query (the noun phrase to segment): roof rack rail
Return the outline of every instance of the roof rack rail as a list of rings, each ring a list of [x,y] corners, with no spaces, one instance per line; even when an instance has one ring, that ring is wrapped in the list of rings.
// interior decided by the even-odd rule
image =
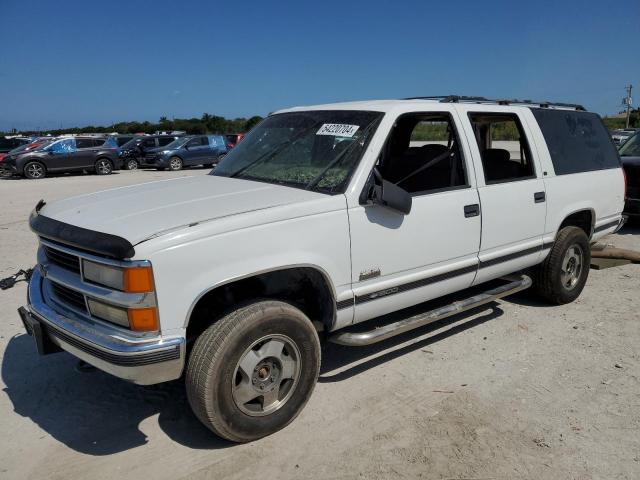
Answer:
[[[576,104],[558,102],[544,101],[521,100],[515,99],[489,99],[484,97],[476,96],[442,95],[444,96],[424,96],[403,98],[403,100],[437,100],[443,103],[468,103],[487,104],[510,105],[523,105],[544,108],[554,107],[571,108],[581,111],[587,111],[582,105]]]

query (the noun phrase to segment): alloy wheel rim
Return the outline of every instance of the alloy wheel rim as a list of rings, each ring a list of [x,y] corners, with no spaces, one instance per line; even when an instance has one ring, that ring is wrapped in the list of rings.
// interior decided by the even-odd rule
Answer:
[[[584,254],[582,248],[578,244],[574,244],[568,248],[563,258],[561,270],[561,281],[565,289],[570,290],[576,287],[580,279],[583,268],[584,260],[583,262]]]
[[[109,164],[108,162],[103,160],[98,163],[98,168],[99,172],[103,174],[107,174],[110,173],[111,169]]]
[[[28,165],[27,171],[32,178],[39,178],[42,176],[43,172],[43,168],[39,165],[35,163]]]
[[[236,365],[232,379],[232,397],[237,407],[244,413],[250,416],[263,416],[271,414],[283,407],[293,394],[301,373],[299,349],[288,336],[274,334],[265,336],[254,342],[244,351]]]
[[[180,169],[181,164],[180,160],[176,159],[172,159],[170,165],[173,170],[176,170]]]
[[[130,170],[134,170],[137,169],[137,162],[132,160],[133,161],[129,161],[128,165],[128,169]]]

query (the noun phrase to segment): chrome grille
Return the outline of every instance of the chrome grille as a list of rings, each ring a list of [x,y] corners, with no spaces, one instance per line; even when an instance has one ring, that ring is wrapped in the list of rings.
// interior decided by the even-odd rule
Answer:
[[[80,262],[79,257],[50,247],[45,245],[44,250],[46,255],[50,262],[75,273],[80,273]]]
[[[51,282],[51,286],[54,293],[61,301],[85,313],[88,313],[87,310],[85,301],[84,296],[80,293],[60,284],[54,283],[56,282]]]

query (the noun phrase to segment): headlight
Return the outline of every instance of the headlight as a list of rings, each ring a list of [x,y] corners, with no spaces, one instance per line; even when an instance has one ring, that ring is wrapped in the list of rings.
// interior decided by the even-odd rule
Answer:
[[[87,260],[83,260],[83,272],[85,280],[94,283],[119,290],[124,292],[124,278],[123,269],[109,265],[95,263]]]
[[[129,321],[127,309],[114,306],[95,300],[91,298],[86,298],[91,315],[102,319],[125,327],[129,327]]]
[[[153,273],[150,266],[138,267],[121,267],[93,262],[85,259],[83,262],[83,280],[93,283],[125,292],[136,293],[142,293],[154,291]]]

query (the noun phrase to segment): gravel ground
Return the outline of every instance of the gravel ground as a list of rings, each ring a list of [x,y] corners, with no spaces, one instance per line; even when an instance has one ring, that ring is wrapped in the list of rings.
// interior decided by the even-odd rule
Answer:
[[[31,338],[25,335],[15,310],[25,302],[25,284],[0,293],[0,388],[0,478],[58,479],[165,478],[302,478],[567,479],[640,479],[640,315],[639,311],[640,265],[629,265],[592,272],[580,300],[562,307],[547,307],[525,292],[479,310],[370,347],[356,349],[331,345],[324,347],[321,377],[308,406],[294,423],[275,435],[247,445],[232,445],[213,436],[191,415],[181,381],[146,388],[132,385],[99,372],[79,373],[74,358],[65,353],[38,358]],[[76,175],[34,181],[0,179],[0,278],[34,264],[36,240],[26,225],[27,215],[40,198],[50,201],[77,194],[175,176],[205,174],[204,169],[181,172],[123,172],[107,177]],[[605,240],[620,247],[640,249],[640,229],[629,227]]]

